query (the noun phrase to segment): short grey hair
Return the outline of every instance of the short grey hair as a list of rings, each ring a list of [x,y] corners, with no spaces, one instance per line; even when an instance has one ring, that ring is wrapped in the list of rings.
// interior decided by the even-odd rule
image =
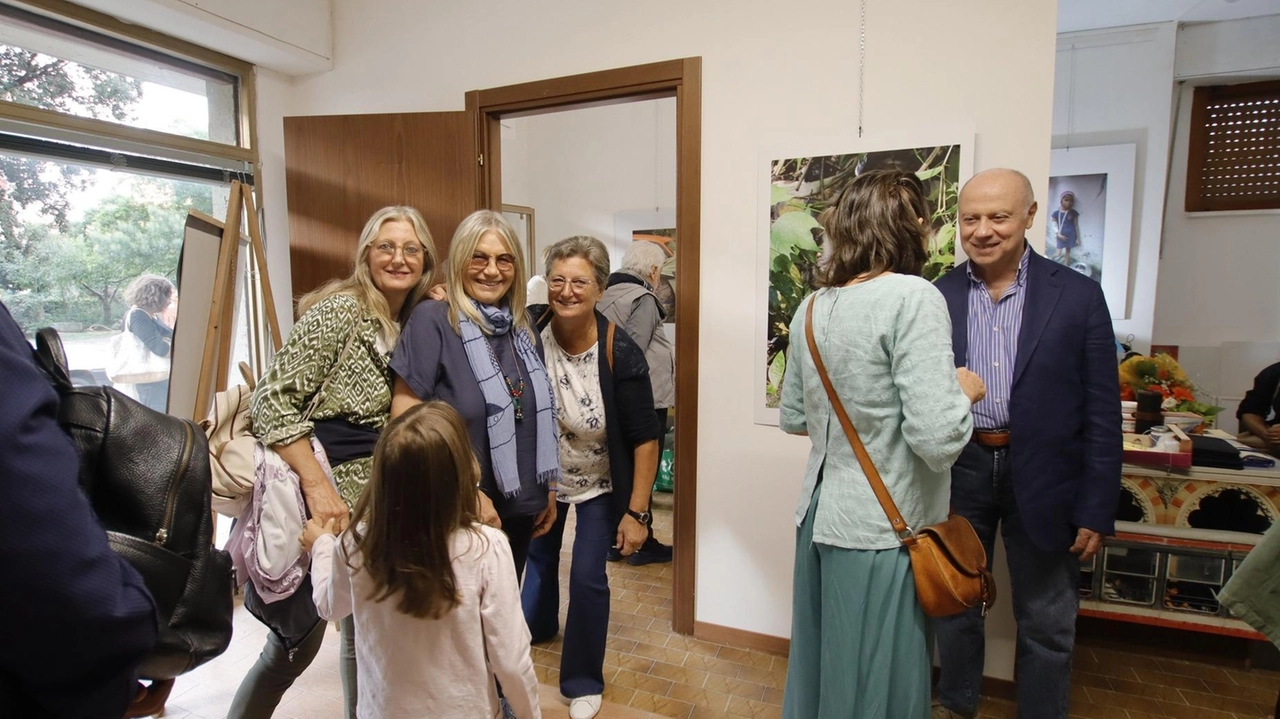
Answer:
[[[575,258],[585,259],[592,266],[594,278],[602,292],[607,286],[610,269],[608,250],[601,241],[593,237],[579,235],[560,240],[548,248],[545,253],[545,274],[550,277],[552,266],[555,262]]]
[[[644,240],[631,242],[622,256],[621,269],[646,279],[654,267],[661,269],[667,258],[664,249],[656,243]]]

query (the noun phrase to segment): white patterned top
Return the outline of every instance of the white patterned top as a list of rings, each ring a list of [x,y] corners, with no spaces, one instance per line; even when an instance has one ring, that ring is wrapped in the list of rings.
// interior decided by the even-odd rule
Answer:
[[[562,473],[558,489],[558,500],[574,505],[612,491],[604,405],[600,385],[598,346],[595,342],[586,352],[571,356],[561,348],[549,326],[542,331],[547,371],[556,393],[559,450]]]

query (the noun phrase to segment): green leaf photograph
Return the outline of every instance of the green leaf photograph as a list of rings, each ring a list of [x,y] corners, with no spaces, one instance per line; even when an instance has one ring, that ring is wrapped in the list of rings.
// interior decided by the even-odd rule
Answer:
[[[813,280],[823,252],[823,231],[818,218],[853,178],[868,170],[895,169],[913,172],[925,183],[933,213],[929,220],[933,230],[924,277],[932,282],[955,265],[956,220],[961,167],[961,146],[957,144],[824,156],[782,159],[770,162],[769,279],[765,358],[765,407],[777,409],[789,344],[789,325],[799,303],[814,289]]]

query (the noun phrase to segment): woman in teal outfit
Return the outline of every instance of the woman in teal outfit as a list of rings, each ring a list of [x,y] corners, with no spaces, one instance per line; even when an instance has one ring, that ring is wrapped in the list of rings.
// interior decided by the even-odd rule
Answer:
[[[798,527],[794,576],[793,627],[783,712],[785,719],[925,719],[930,713],[930,662],[927,620],[916,598],[909,557],[890,525],[834,415],[806,344],[805,317],[808,303],[814,303],[814,336],[832,381],[885,484],[910,527],[928,525],[946,519],[950,490],[949,469],[969,440],[972,428],[970,406],[985,394],[980,378],[954,365],[949,317],[943,296],[920,275],[926,259],[930,212],[922,184],[912,173],[871,170],[855,178],[821,218],[828,245],[816,292],[798,307],[791,325],[790,355],[781,396],[781,429],[810,437],[812,443],[795,518]]]

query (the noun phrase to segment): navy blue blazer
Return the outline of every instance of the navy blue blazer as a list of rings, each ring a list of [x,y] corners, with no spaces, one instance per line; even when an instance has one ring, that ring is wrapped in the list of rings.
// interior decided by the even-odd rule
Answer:
[[[1025,530],[1036,545],[1046,551],[1064,550],[1074,542],[1077,527],[1112,535],[1121,486],[1122,438],[1117,356],[1110,314],[1100,284],[1031,250],[1027,272],[1027,294],[1017,350],[1010,403],[1010,460],[1016,501]],[[952,321],[953,347],[957,367],[967,363],[969,281],[966,261],[935,282],[947,301]]]
[[[80,467],[75,447],[57,423],[58,397],[34,362],[31,348],[4,306],[0,304],[0,457],[0,567],[0,690],[0,717],[30,717],[80,719],[120,719],[136,692],[135,669],[153,646],[157,633],[157,618],[151,598],[138,574],[108,546],[107,538],[78,483]]]

